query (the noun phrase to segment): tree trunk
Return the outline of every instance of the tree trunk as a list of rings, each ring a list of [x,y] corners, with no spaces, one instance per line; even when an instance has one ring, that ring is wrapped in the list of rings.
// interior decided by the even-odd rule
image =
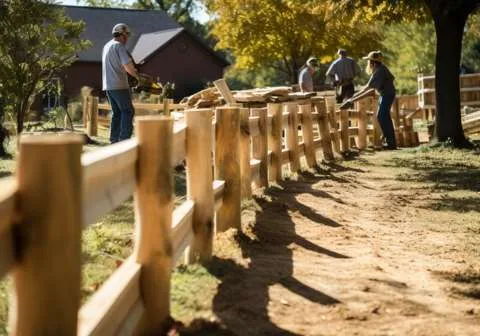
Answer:
[[[22,133],[24,125],[24,118],[26,109],[24,104],[20,104],[16,115],[16,120],[17,136],[20,136],[21,132]]]
[[[435,24],[437,39],[436,70],[436,123],[435,134],[436,140],[443,142],[450,139],[456,147],[465,147],[468,143],[465,137],[461,123],[460,102],[460,90],[459,73],[461,56],[463,32],[468,15],[458,15],[458,13],[453,13],[443,14],[440,10],[432,14]]]

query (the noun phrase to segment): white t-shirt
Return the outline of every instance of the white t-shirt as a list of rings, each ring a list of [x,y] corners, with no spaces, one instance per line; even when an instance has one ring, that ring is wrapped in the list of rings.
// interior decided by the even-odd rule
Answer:
[[[313,78],[310,72],[308,67],[306,67],[300,72],[299,77],[299,83],[301,87],[303,84],[308,92],[312,92],[314,91],[313,86]]]
[[[123,66],[132,61],[126,49],[125,45],[113,39],[104,46],[102,54],[102,84],[103,90],[111,90],[128,89],[129,87],[127,73]]]

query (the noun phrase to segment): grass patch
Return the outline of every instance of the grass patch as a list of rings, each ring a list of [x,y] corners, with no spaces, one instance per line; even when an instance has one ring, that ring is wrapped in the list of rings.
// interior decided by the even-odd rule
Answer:
[[[133,248],[133,236],[134,214],[132,201],[128,201],[123,204],[112,212],[106,215],[97,223],[91,226],[82,233],[82,255],[83,259],[82,276],[82,304],[86,301],[113,272],[117,268],[121,265],[123,261],[131,255]]]
[[[173,271],[171,286],[171,299],[172,317],[179,318],[184,322],[188,323],[197,318],[211,319],[213,316],[212,305],[213,299],[217,291],[217,287],[220,281],[210,274],[206,268],[200,265],[181,265]]]

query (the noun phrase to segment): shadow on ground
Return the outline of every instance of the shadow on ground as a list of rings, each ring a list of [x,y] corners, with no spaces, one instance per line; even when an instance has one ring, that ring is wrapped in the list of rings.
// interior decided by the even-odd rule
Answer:
[[[210,273],[222,281],[213,302],[213,309],[231,335],[297,335],[278,326],[271,319],[269,306],[281,301],[279,297],[270,297],[269,290],[273,285],[280,285],[306,300],[323,305],[335,305],[340,301],[301,282],[293,276],[293,251],[292,246],[296,245],[304,249],[333,258],[349,258],[349,257],[315,244],[297,234],[290,212],[297,212],[314,223],[320,225],[325,225],[334,229],[342,226],[332,219],[297,201],[296,196],[302,193],[309,193],[317,197],[331,199],[337,202],[343,202],[323,191],[313,190],[312,185],[324,178],[321,176],[309,174],[303,176],[303,181],[284,181],[279,186],[267,189],[263,195],[255,198],[258,208],[255,214],[255,224],[243,226],[243,233],[235,234],[235,240],[241,248],[243,258],[250,260],[247,268],[230,259],[224,259],[217,257],[207,266]]]
[[[397,180],[415,182],[433,182],[434,188],[449,191],[463,190],[480,192],[480,170],[477,166],[463,162],[453,163],[450,161],[446,162],[437,158],[427,158],[413,156],[408,158],[392,158],[389,163],[395,166],[408,168],[415,171],[411,174],[401,174]]]

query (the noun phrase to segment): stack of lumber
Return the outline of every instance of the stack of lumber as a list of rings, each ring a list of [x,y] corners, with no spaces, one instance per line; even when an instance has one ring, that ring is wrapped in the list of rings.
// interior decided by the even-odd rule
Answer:
[[[469,135],[476,134],[480,134],[480,111],[478,111],[471,113],[467,114],[462,117],[462,124],[465,134]]]
[[[316,95],[315,92],[304,93],[300,92],[293,92],[292,88],[288,86],[282,86],[278,87],[270,87],[245,90],[232,91],[233,97],[236,103],[259,103],[280,102],[295,101],[293,100],[305,99]],[[199,108],[217,106],[225,104],[225,102],[220,93],[214,86],[196,93],[193,95],[182,99],[181,103],[187,104],[191,108]]]

